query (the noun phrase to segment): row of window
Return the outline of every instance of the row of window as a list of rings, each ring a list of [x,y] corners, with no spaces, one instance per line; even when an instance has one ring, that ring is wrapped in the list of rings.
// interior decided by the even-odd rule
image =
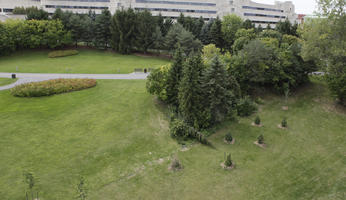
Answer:
[[[206,3],[192,2],[176,1],[171,1],[155,0],[136,0],[136,3],[147,3],[164,4],[168,4],[183,5],[187,5],[204,6],[214,6],[215,8],[216,4],[214,3]]]
[[[56,8],[71,9],[103,9],[101,10],[105,9],[108,9],[108,7],[104,7],[90,6],[75,6],[59,5],[47,5],[44,7],[49,8]]]
[[[57,1],[68,1],[83,2],[110,2],[110,0],[54,0]]]
[[[265,8],[258,7],[246,6],[242,6],[243,9],[247,9],[260,10],[270,11],[279,12],[284,12],[284,11],[279,9]]]
[[[278,22],[267,21],[263,21],[251,20],[252,23],[267,24],[277,24]]]
[[[14,9],[3,8],[2,12],[3,11],[4,12],[12,12],[13,10]],[[0,13],[1,11],[1,10],[0,8]]]
[[[157,11],[171,12],[188,13],[199,13],[216,14],[217,12],[218,11],[202,10],[198,10],[182,9],[178,9],[162,8],[137,8],[139,7],[135,8],[135,10],[137,10],[144,11],[142,10]]]
[[[283,16],[271,15],[262,14],[248,13],[244,13],[244,16],[250,16],[263,17],[278,18],[284,19],[287,17]]]

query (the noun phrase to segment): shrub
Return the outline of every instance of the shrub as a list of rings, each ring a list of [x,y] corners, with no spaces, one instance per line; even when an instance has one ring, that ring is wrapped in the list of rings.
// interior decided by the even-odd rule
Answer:
[[[261,123],[260,117],[258,116],[257,115],[254,121],[254,122],[256,125],[260,125]]]
[[[68,56],[77,55],[79,52],[76,50],[56,50],[58,51],[53,51],[48,54],[48,57],[51,58],[64,57]]]
[[[233,141],[233,137],[232,137],[231,133],[227,133],[225,136],[225,140],[228,142],[232,142]]]
[[[287,127],[287,122],[286,118],[284,118],[281,123],[282,128],[283,127]]]
[[[56,94],[65,93],[73,91],[76,91],[96,86],[96,80],[92,79],[53,79],[55,80],[50,80],[39,82],[35,82],[23,84],[17,86],[11,89],[11,93],[13,96],[20,97],[33,97],[48,96]]]
[[[264,144],[264,137],[265,136],[261,135],[259,136],[258,136],[257,140],[258,144]]]
[[[173,170],[179,170],[183,168],[181,163],[177,158],[176,156],[172,161],[170,165],[170,169]]]
[[[227,167],[231,167],[233,163],[231,159],[231,154],[228,154],[225,161],[225,166]]]
[[[257,109],[257,105],[247,96],[238,101],[237,108],[238,115],[242,117],[249,116],[254,113]]]
[[[173,138],[177,138],[184,139],[193,138],[194,136],[194,129],[185,123],[183,120],[179,119],[173,119],[170,124],[170,133]]]

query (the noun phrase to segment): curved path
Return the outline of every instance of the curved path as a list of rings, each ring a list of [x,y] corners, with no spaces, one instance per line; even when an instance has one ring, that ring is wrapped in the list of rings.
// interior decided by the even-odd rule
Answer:
[[[0,90],[4,90],[12,88],[20,84],[32,82],[36,82],[53,79],[62,78],[81,78],[102,79],[124,79],[131,80],[142,79],[146,79],[148,75],[149,74],[142,73],[120,74],[56,74],[34,73],[15,73],[18,79],[15,83],[9,84],[11,85],[0,86]],[[0,73],[0,77],[3,78],[11,78],[12,73]]]

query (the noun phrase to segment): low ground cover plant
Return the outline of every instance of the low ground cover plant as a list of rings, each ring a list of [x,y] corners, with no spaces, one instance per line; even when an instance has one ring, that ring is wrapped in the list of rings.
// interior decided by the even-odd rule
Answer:
[[[286,118],[284,118],[281,123],[281,126],[284,128],[288,127],[287,126],[287,122]]]
[[[254,121],[255,125],[260,125],[261,123],[260,117],[258,116],[257,115]]]
[[[39,82],[28,83],[19,85],[11,89],[11,93],[13,96],[20,97],[35,97],[48,96],[56,94],[67,93],[67,92],[76,91],[89,88],[96,86],[96,80],[92,79],[53,79],[55,80],[50,80]]]
[[[58,51],[53,51],[48,54],[48,57],[51,58],[64,57],[68,56],[77,55],[79,52],[76,50],[56,50]]]
[[[225,136],[225,141],[228,142],[232,142],[233,141],[233,137],[232,137],[231,133],[227,133]]]

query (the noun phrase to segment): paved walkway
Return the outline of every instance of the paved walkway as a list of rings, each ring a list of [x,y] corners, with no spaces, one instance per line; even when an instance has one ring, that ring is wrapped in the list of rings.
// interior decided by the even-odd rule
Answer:
[[[30,82],[36,82],[53,79],[62,78],[81,78],[102,79],[125,79],[129,80],[142,79],[146,79],[148,75],[149,74],[141,73],[119,74],[54,74],[34,73],[15,73],[18,80],[14,83],[9,85],[1,86],[0,85],[0,90],[4,90],[12,88],[16,86],[17,85]],[[11,78],[12,73],[0,73],[0,78]]]

